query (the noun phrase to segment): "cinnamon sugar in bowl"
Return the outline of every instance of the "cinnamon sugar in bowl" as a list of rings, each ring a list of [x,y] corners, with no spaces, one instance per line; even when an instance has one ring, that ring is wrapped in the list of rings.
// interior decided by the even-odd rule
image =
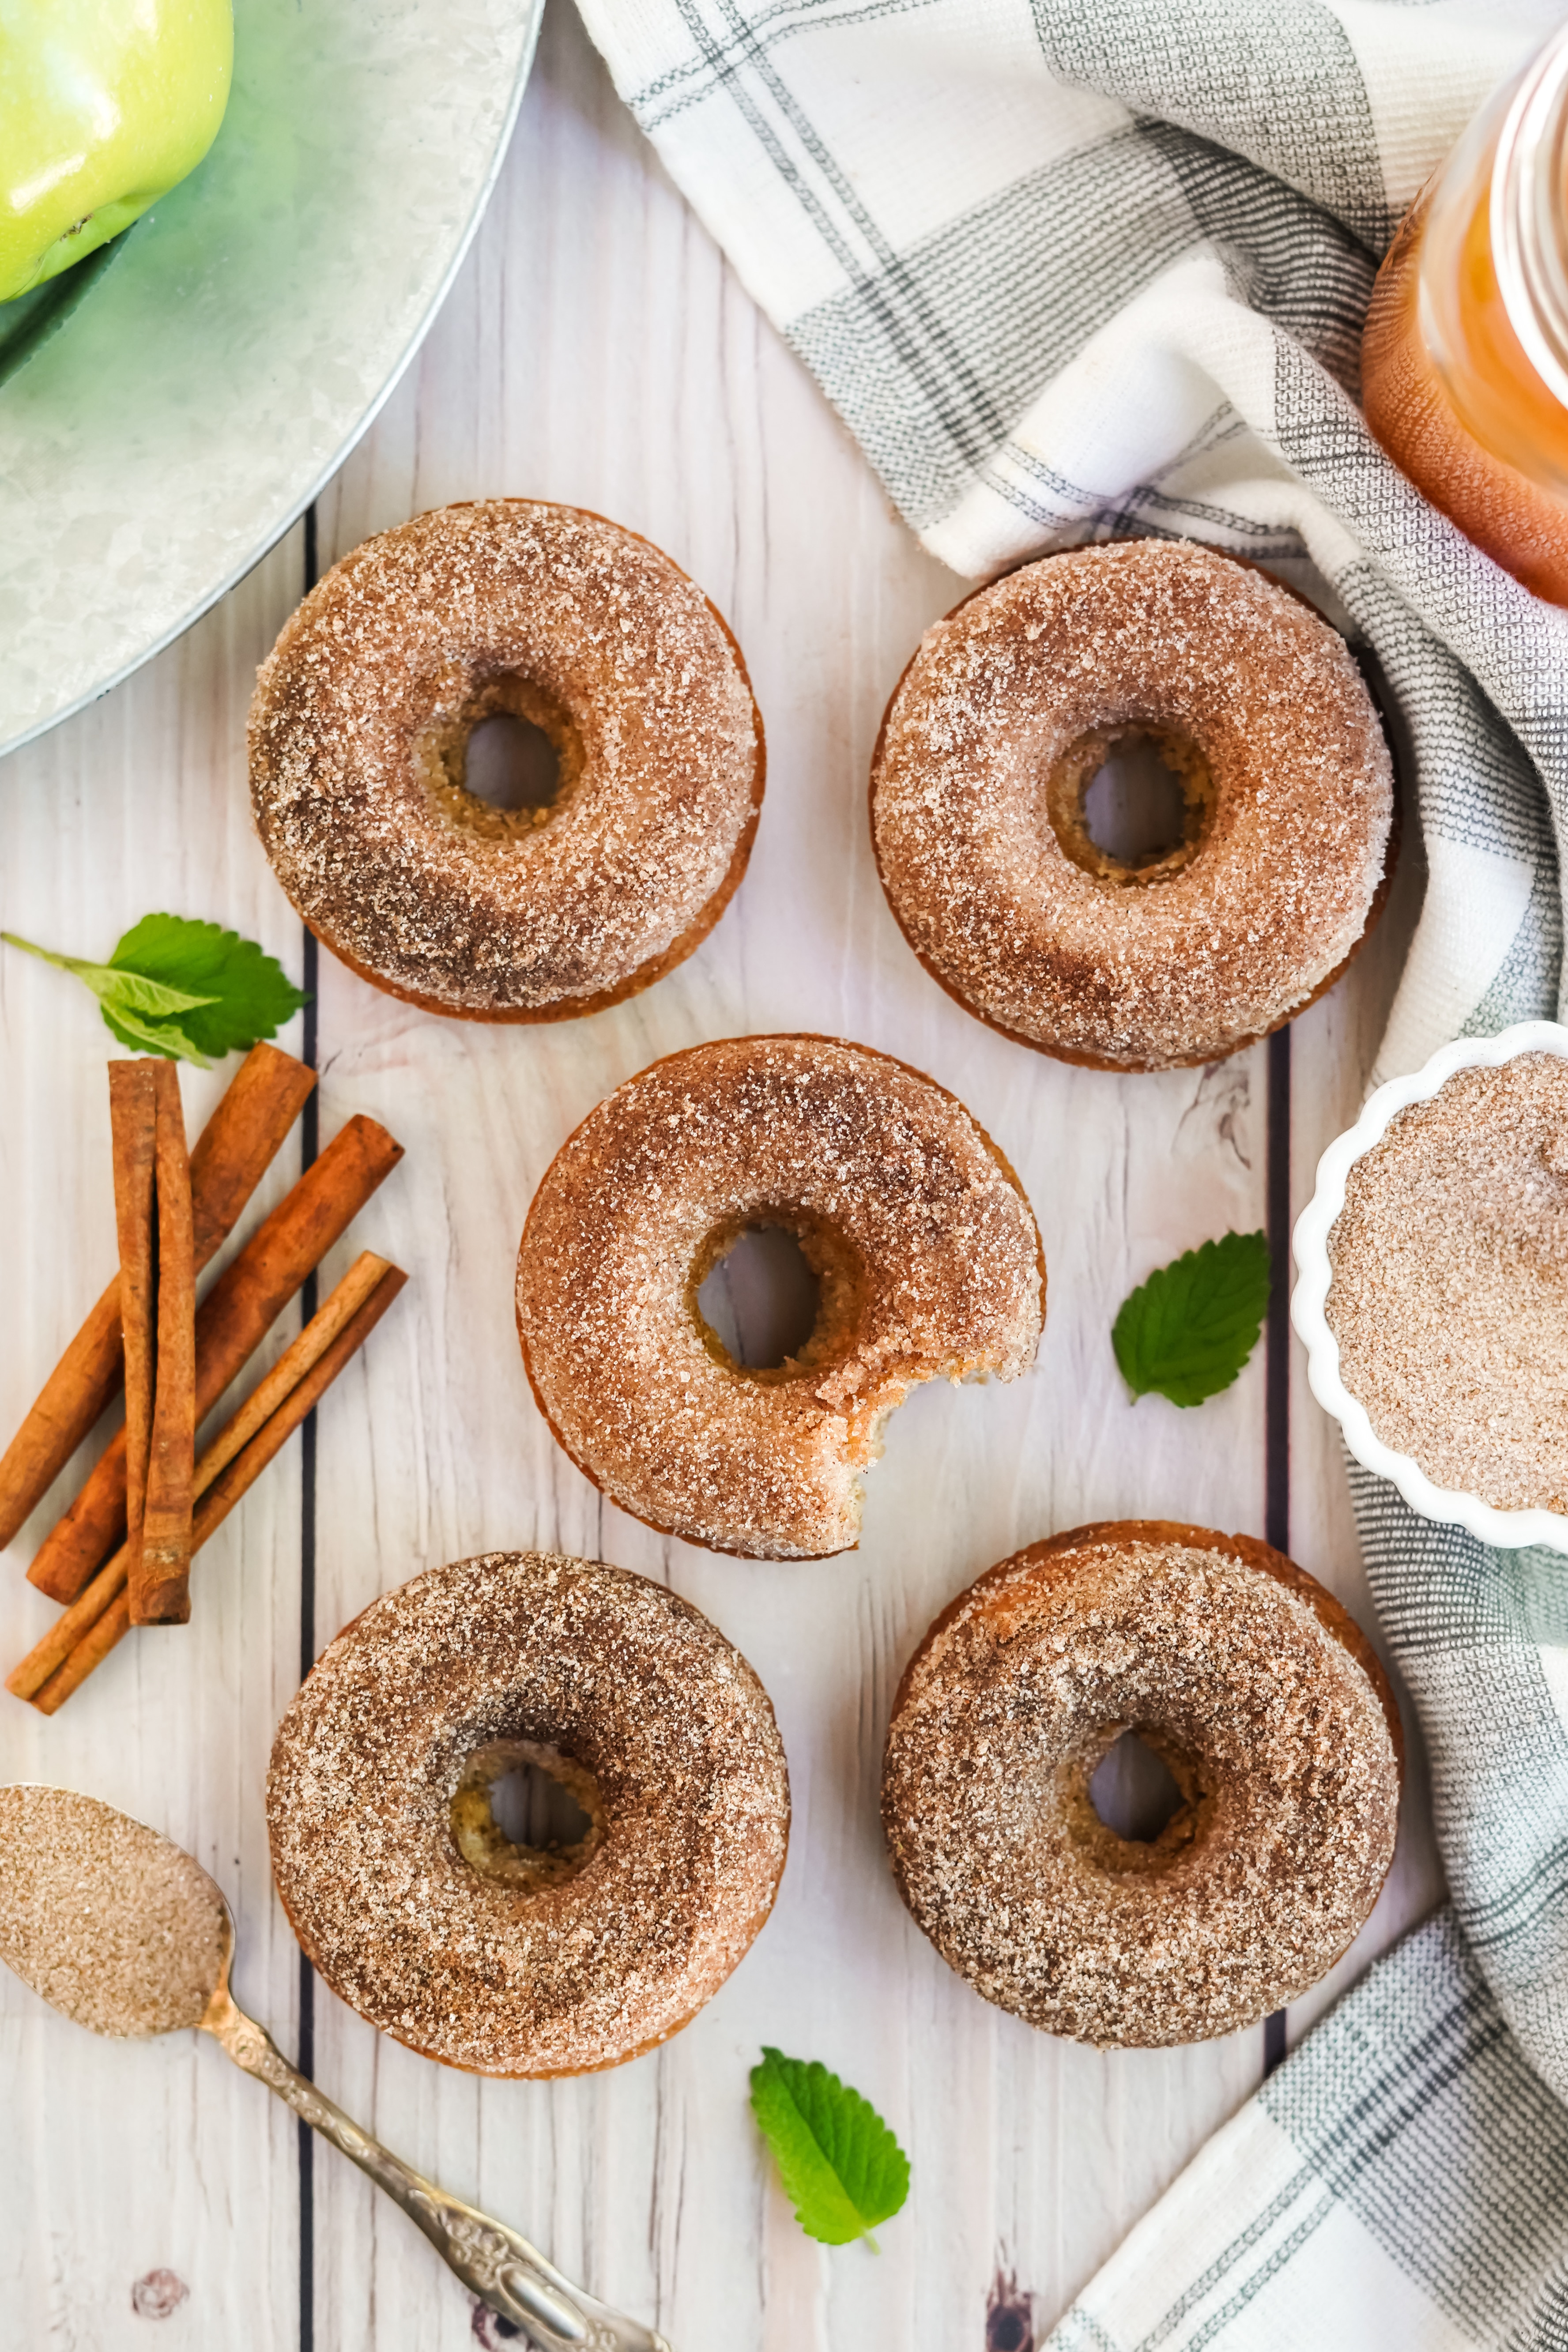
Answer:
[[[1316,1194],[1296,1226],[1292,1320],[1309,1349],[1310,1384],[1359,1461],[1393,1482],[1415,1510],[1507,1549],[1540,1543],[1568,1552],[1568,1029],[1542,1021],[1445,1047],[1418,1073],[1379,1088],[1353,1129],[1332,1144],[1320,1164]]]

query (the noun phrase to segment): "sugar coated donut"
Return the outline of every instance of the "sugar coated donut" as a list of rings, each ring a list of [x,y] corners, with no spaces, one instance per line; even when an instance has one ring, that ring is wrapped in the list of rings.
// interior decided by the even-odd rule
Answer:
[[[718,612],[671,560],[635,534],[580,509],[503,499],[436,509],[366,541],[328,572],[287,625],[259,675],[248,728],[255,822],[277,876],[305,922],[342,961],[388,992],[435,1012],[479,1020],[542,1021],[590,1012],[635,993],[689,956],[718,919],[745,869],[764,786],[763,735],[739,648]],[[501,711],[537,725],[552,741],[559,783],[548,807],[501,812],[466,787],[467,740],[477,722]]]
[[[563,1447],[615,1503],[654,1526],[717,1549],[765,1558],[819,1557],[855,1545],[860,1528],[858,1474],[876,1457],[881,1423],[912,1385],[933,1377],[1016,1376],[1033,1360],[1043,1316],[1044,1266],[1036,1223],[1016,1176],[971,1114],[932,1081],[888,1056],[826,1037],[781,1034],[707,1044],[656,1063],[602,1102],[569,1139],[546,1173],[529,1213],[517,1270],[517,1314],[524,1357],[538,1402]],[[822,1286],[816,1326],[796,1356],[773,1370],[737,1364],[700,1311],[698,1287],[743,1230],[771,1223],[792,1230]]]
[[[915,1920],[950,1966],[987,1999],[1051,2032],[1098,2044],[1162,2045],[1226,2034],[1284,2006],[1319,1979],[1349,1945],[1369,1915],[1393,1858],[1404,1755],[1397,1707],[1376,1654],[1338,1601],[1267,1544],[1163,1521],[1089,1525],[1026,1549],[984,1575],[934,1621],[910,1663],[895,1701],[883,1765],[882,1811],[896,1881]],[[1150,1843],[1120,1837],[1096,1813],[1089,1781],[1111,1744],[1130,1728],[1164,1759],[1181,1792],[1181,1807]]]
[[[1342,639],[1296,596],[1251,567],[1194,544],[1149,540],[1087,548],[1036,562],[976,593],[928,632],[890,699],[873,761],[870,810],[877,860],[892,911],[926,970],[970,1012],[1012,1036],[1066,1060],[1134,1071],[1202,1063],[1231,1054],[1291,1018],[1338,978],[1382,903],[1394,815],[1392,768],[1375,709]],[[1181,779],[1184,837],[1141,863],[1120,863],[1089,838],[1084,796],[1114,744],[1129,735],[1149,739]]]
[[[525,1551],[489,1554],[422,1574],[376,1601],[325,1650],[282,1719],[272,1750],[266,1803],[275,1884],[304,1950],[334,1991],[372,2023],[410,2047],[462,2069],[502,2076],[552,2076],[616,2065],[676,2033],[724,1982],[766,1920],[784,1865],[790,1815],[786,1765],[769,1698],[748,1664],[701,1613],[662,1586],[602,1563]],[[524,1761],[542,1765],[576,1797],[590,1824],[574,1845],[550,1851],[513,1845],[496,1825],[489,1799],[495,1782]]]

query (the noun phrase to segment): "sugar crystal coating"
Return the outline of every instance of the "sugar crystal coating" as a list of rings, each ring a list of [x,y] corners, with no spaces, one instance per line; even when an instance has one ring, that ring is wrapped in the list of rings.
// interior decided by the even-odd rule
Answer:
[[[773,1558],[822,1556],[853,1545],[859,1531],[858,1475],[876,1456],[881,1423],[916,1381],[990,1372],[1011,1380],[1033,1360],[1043,1317],[1043,1269],[1037,1229],[1018,1182],[971,1115],[945,1090],[891,1058],[828,1038],[785,1035],[720,1041],[668,1057],[627,1082],[587,1117],[548,1169],[530,1212],[518,1262],[517,1318],[531,1381],[553,1431],[574,1460],[621,1506],[655,1525],[720,1549]],[[793,1226],[826,1278],[819,1328],[795,1362],[760,1376],[735,1365],[700,1321],[693,1297],[714,1238],[770,1219]]]
[[[154,2035],[196,2025],[225,1971],[231,1935],[222,1893],[194,1858],[154,1831],[100,1801],[68,1790],[25,1784],[0,1789],[0,1958],[47,2000],[80,2025],[114,2038]]]
[[[373,2024],[410,2046],[469,2071],[508,2076],[563,2074],[616,2064],[676,2032],[729,1977],[765,1920],[784,1866],[789,1816],[787,1769],[771,1705],[752,1669],[702,1614],[661,1585],[602,1563],[531,1551],[488,1554],[422,1574],[377,1601],[328,1646],[283,1717],[272,1750],[266,1803],[276,1884],[303,1948],[333,1990]],[[531,1888],[478,1873],[461,1857],[453,1832],[452,1804],[472,1753],[505,1740],[556,1750],[594,1778],[605,1817],[605,1836],[575,1876]]]
[[[599,516],[533,501],[492,500],[434,510],[365,542],[327,573],[287,625],[260,672],[248,728],[253,808],[264,847],[294,907],[327,944],[368,977],[434,1008],[487,1018],[571,1013],[629,992],[689,953],[721,909],[744,865],[763,787],[762,732],[742,660],[722,622],[693,583],[655,547]],[[493,813],[447,775],[470,719],[514,702],[521,680],[518,715],[547,718],[567,745],[571,773],[545,823]]]
[[[889,704],[872,777],[872,830],[884,886],[910,943],[937,978],[981,1017],[1047,1050],[1128,1068],[1163,1067],[1222,1056],[1289,1018],[1332,978],[1362,938],[1384,873],[1393,816],[1392,770],[1376,712],[1340,636],[1274,581],[1206,549],[1184,542],[1141,541],[1074,551],[1029,564],[976,594],[929,631]],[[1077,741],[1100,730],[1159,728],[1196,747],[1212,776],[1215,803],[1195,855],[1164,878],[1141,883],[1090,872],[1068,856],[1047,812],[1050,772]]]
[[[943,1959],[985,1997],[1046,2031],[1100,2044],[1164,2045],[1227,2033],[1283,2006],[1320,1978],[1349,1944],[1369,1914],[1394,1855],[1401,1769],[1392,1698],[1368,1644],[1331,1597],[1265,1545],[1156,1522],[1101,1524],[1029,1549],[977,1580],[927,1633],[896,1698],[883,1766],[883,1819],[900,1892]],[[1134,1728],[1170,1763],[1185,1801],[1152,1844],[1121,1839],[1095,1814],[1088,1781],[1114,1738]]]
[[[1340,1376],[1385,1444],[1415,1460],[1439,1488],[1477,1495],[1498,1509],[1568,1508],[1568,1062],[1541,1052],[1452,1074],[1431,1100],[1407,1106],[1348,1174],[1344,1206],[1329,1237],[1331,1277],[1325,1315],[1340,1346]]]

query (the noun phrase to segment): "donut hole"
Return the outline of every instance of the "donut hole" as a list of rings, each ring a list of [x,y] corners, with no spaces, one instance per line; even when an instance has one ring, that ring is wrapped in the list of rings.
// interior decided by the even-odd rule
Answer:
[[[541,727],[502,709],[479,720],[472,730],[465,745],[463,784],[468,792],[491,808],[509,813],[521,809],[549,811],[560,788],[561,761],[554,743]]]
[[[1084,787],[1082,809],[1084,829],[1100,855],[1126,867],[1137,868],[1165,859],[1185,842],[1186,803],[1181,778],[1148,736],[1133,730],[1111,743],[1104,761]],[[496,727],[520,724],[500,718],[486,724]]]
[[[596,1781],[585,1769],[551,1746],[523,1739],[493,1739],[468,1756],[451,1804],[451,1828],[460,1855],[479,1874],[531,1889],[559,1884],[576,1876],[603,1841],[606,1821]]]
[[[845,1351],[852,1332],[858,1284],[857,1265],[843,1240],[828,1227],[794,1213],[760,1210],[721,1225],[698,1252],[689,1281],[689,1301],[702,1343],[721,1362],[749,1378],[777,1382],[816,1370]]]
[[[1144,886],[1169,878],[1194,858],[1207,835],[1216,796],[1208,762],[1198,744],[1165,726],[1129,724],[1098,728],[1078,738],[1054,762],[1047,781],[1047,812],[1058,842],[1069,860],[1097,879],[1118,887]]]
[[[781,1224],[748,1225],[738,1234],[703,1280],[696,1293],[699,1311],[737,1366],[752,1370],[780,1370],[807,1346],[817,1324],[821,1305],[821,1279],[809,1264],[797,1234]]]
[[[579,1845],[592,1829],[593,1818],[564,1781],[538,1763],[529,1761],[518,1764],[492,1782],[489,1790],[490,1810],[497,1828],[511,1844],[534,1852],[558,1853]]]
[[[441,712],[415,735],[414,753],[436,814],[443,823],[476,838],[502,844],[525,839],[555,816],[584,769],[585,752],[573,719],[552,695],[526,677],[510,672],[493,675],[470,689],[455,713]]]
[[[1121,1723],[1105,1727],[1058,1770],[1058,1798],[1070,1836],[1100,1867],[1117,1876],[1164,1869],[1195,1841],[1205,1825],[1211,1807],[1210,1777],[1196,1756],[1157,1726]]]
[[[1123,1841],[1152,1844],[1184,1805],[1183,1791],[1164,1759],[1131,1729],[1121,1734],[1108,1748],[1088,1780],[1090,1799],[1099,1820]]]

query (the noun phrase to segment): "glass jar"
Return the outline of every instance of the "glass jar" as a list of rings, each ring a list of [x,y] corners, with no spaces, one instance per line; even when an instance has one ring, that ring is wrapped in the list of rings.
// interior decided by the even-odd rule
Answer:
[[[1379,272],[1363,336],[1363,386],[1366,417],[1374,436],[1408,477],[1469,539],[1544,599],[1568,605],[1568,28],[1565,25],[1517,78],[1489,100],[1405,217]]]

